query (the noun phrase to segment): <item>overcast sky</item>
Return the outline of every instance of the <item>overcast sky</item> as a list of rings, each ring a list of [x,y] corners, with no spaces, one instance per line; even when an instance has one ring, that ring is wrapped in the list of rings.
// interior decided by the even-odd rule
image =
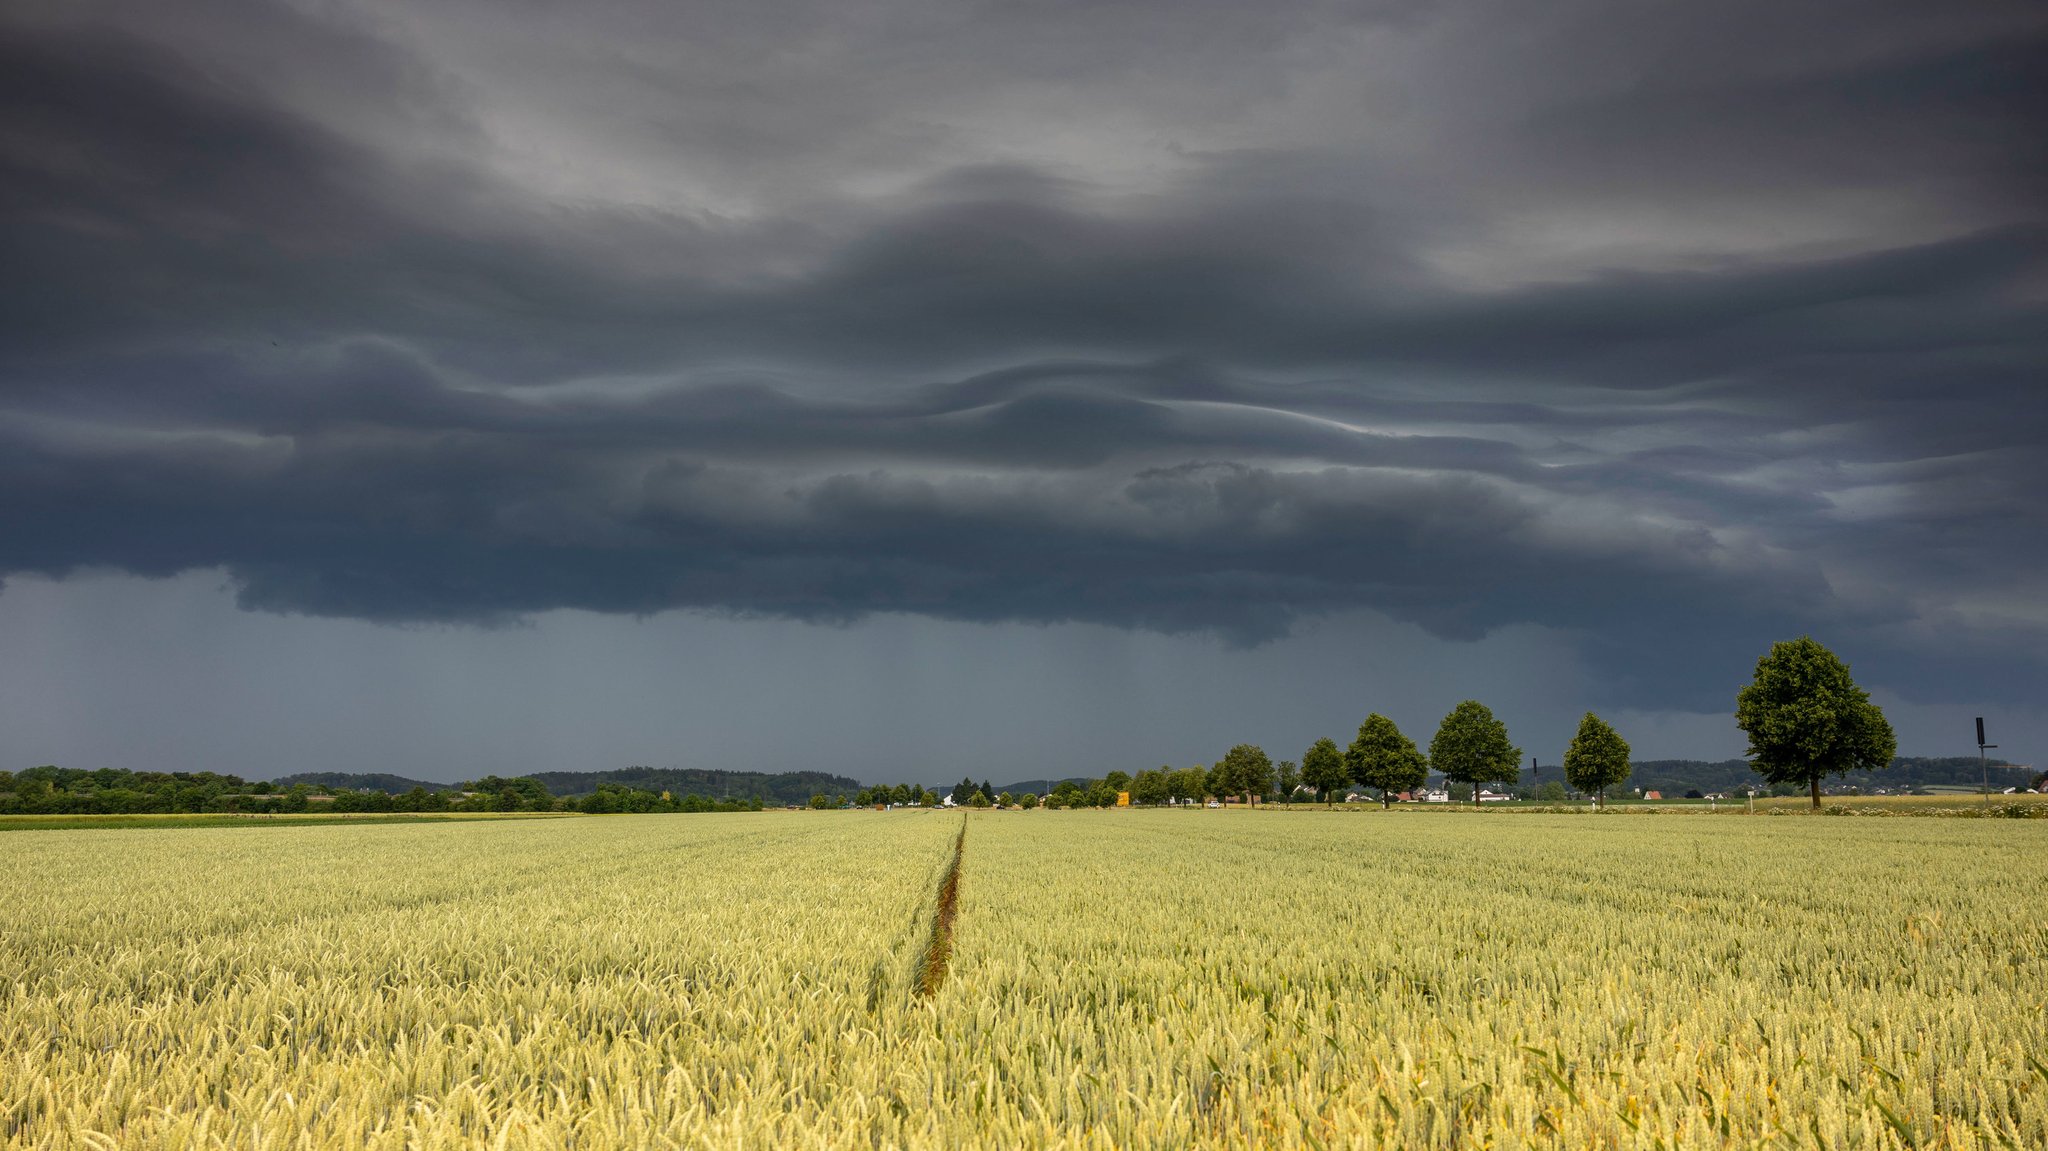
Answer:
[[[1030,4],[605,0],[580,4],[11,0],[0,26],[0,763],[239,771],[382,770],[434,779],[638,765],[837,770],[865,779],[1025,778],[1211,761],[1241,739],[1287,757],[1382,710],[1422,742],[1461,698],[1492,704],[1526,752],[1554,764],[1584,710],[1610,716],[1643,758],[1739,756],[1732,698],[1770,642],[1810,633],[1842,655],[1895,721],[1903,754],[1970,754],[1974,714],[2019,763],[2048,742],[2048,7],[1975,2],[1086,2]]]

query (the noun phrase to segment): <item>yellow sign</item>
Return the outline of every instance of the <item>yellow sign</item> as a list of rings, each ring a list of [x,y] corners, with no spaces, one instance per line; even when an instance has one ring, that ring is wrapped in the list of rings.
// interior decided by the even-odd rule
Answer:
[[[1126,807],[1130,806],[1130,793],[1126,791],[1124,792],[1119,792],[1117,798],[1117,806],[1122,807]]]

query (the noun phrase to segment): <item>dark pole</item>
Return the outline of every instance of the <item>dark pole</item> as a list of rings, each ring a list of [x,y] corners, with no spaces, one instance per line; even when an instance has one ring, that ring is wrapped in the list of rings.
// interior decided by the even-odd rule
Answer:
[[[1988,806],[1990,793],[1988,779],[1988,761],[1985,754],[1987,748],[1994,749],[1998,746],[1985,743],[1984,721],[1982,717],[1976,717],[1976,727],[1977,743],[1980,753],[1980,768],[1983,780],[1983,805]]]

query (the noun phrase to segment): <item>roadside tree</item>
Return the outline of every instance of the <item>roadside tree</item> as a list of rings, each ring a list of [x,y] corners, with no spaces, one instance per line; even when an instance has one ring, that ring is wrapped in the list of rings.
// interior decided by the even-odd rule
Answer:
[[[1301,782],[1299,765],[1293,760],[1282,760],[1277,763],[1275,769],[1275,780],[1280,802],[1289,804],[1293,802],[1295,792]]]
[[[1826,775],[1887,767],[1896,754],[1896,737],[1880,709],[1854,684],[1848,665],[1811,637],[1776,643],[1758,662],[1753,681],[1739,691],[1735,719],[1749,737],[1748,756],[1759,775],[1774,784],[1805,784],[1814,809],[1820,808],[1820,780]]]
[[[1428,763],[1412,739],[1406,736],[1390,718],[1372,712],[1361,725],[1344,758],[1349,778],[1359,784],[1379,790],[1384,809],[1390,807],[1393,793],[1419,788],[1427,781]]]
[[[1171,792],[1170,767],[1140,771],[1133,779],[1129,788],[1134,803],[1149,805],[1165,804]]]
[[[1625,782],[1631,771],[1629,746],[1612,727],[1589,711],[1583,717],[1576,734],[1565,752],[1563,763],[1564,774],[1573,788],[1594,794],[1596,805],[1604,807],[1604,791]]]
[[[1514,783],[1520,779],[1521,750],[1510,743],[1505,725],[1484,705],[1474,700],[1465,700],[1444,718],[1430,746],[1429,763],[1450,782],[1471,785],[1473,800],[1477,804],[1479,785],[1491,782]]]
[[[1304,752],[1301,761],[1302,781],[1329,805],[1333,802],[1333,793],[1345,787],[1350,779],[1343,754],[1332,739],[1325,737],[1317,740]]]
[[[1225,765],[1220,761],[1206,769],[1204,784],[1204,791],[1206,796],[1220,800],[1231,794],[1230,787],[1231,781]]]
[[[1254,796],[1266,794],[1271,789],[1273,781],[1273,765],[1266,753],[1256,745],[1240,744],[1230,749],[1217,766],[1225,773],[1219,781],[1228,788],[1228,794],[1239,794],[1249,803]]]

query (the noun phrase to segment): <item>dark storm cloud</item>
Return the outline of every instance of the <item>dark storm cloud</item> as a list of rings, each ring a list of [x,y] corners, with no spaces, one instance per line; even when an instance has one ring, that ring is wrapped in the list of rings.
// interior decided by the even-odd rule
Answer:
[[[1252,21],[1236,51],[1136,6],[974,31],[941,20],[903,37],[822,25],[816,13],[607,11],[554,46],[491,22],[401,29],[250,4],[173,28],[142,9],[53,10],[0,25],[0,572],[230,570],[249,608],[387,620],[499,621],[563,606],[633,614],[685,608],[830,621],[890,610],[967,620],[1077,621],[1264,640],[1326,613],[1369,607],[1453,638],[1534,622],[1577,635],[1626,700],[1688,706],[1763,642],[1802,630],[1849,637],[1893,681],[1924,692],[2029,692],[2041,682],[2043,368],[2048,366],[2048,221],[2040,208],[2048,33],[2027,8],[1983,5],[1931,23],[1916,8],[1856,6],[1857,35],[1833,36],[1830,9],[1754,11],[1776,48],[1750,60],[1692,14],[1621,14],[1638,48],[1600,39],[1604,5],[1560,6],[1544,28],[1526,8],[1303,6]],[[1012,114],[1073,89],[1100,101],[1100,124]],[[523,132],[604,171],[538,159]],[[592,195],[607,182],[674,194]],[[650,63],[668,44],[694,68]],[[1963,651],[1934,681],[1914,670]]]

